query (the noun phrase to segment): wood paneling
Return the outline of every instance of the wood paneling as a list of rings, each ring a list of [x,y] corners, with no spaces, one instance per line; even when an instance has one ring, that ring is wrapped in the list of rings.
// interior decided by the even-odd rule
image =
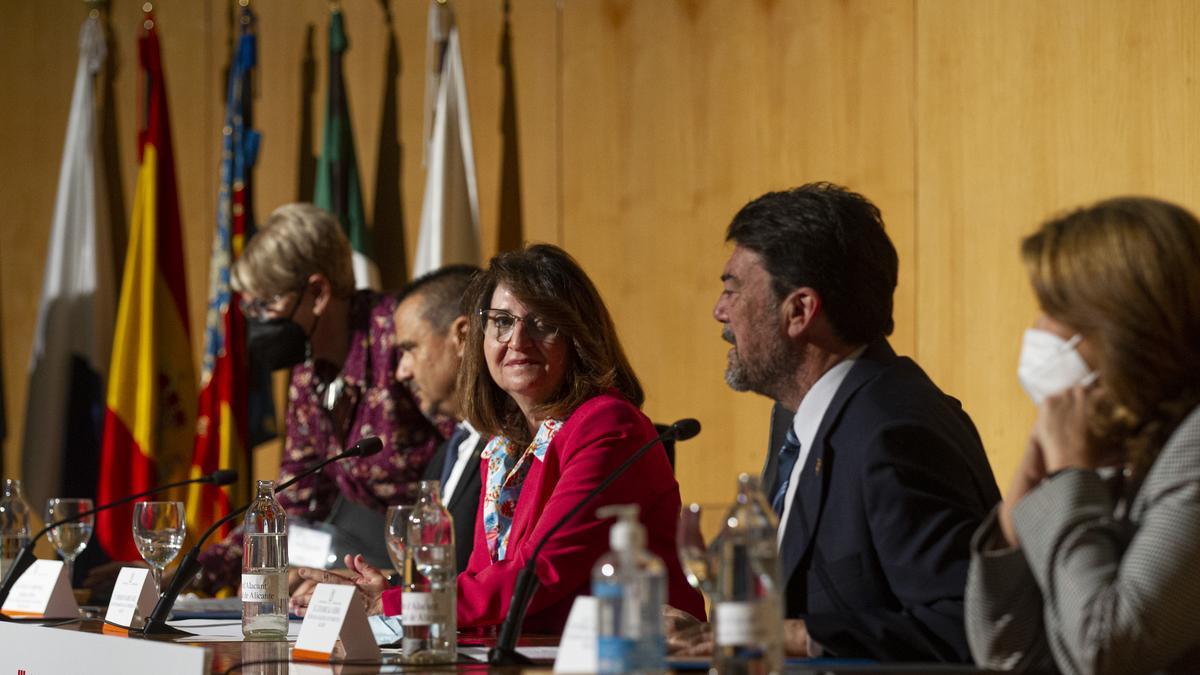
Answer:
[[[1015,377],[1021,334],[1038,312],[1018,257],[1019,240],[1054,212],[1116,194],[1151,194],[1174,200],[1194,210],[1200,206],[1200,192],[1195,179],[1200,169],[1200,135],[1196,132],[1200,102],[1196,40],[1200,23],[1200,6],[1189,2],[1080,2],[920,0],[917,13],[918,150],[917,357],[937,381],[962,400],[979,427],[1001,485],[1005,486],[1022,454],[1035,413]]]
[[[1197,51],[1200,6],[1184,1],[954,0],[513,0],[510,14],[525,239],[560,243],[577,256],[605,295],[648,394],[647,412],[659,420],[698,416],[706,431],[680,450],[679,475],[686,500],[726,502],[737,471],[756,471],[761,464],[768,402],[728,391],[722,380],[726,348],[710,315],[724,258],[723,229],[740,205],[768,190],[828,179],[857,189],[879,204],[901,257],[895,347],[916,357],[948,392],[960,397],[979,425],[1002,486],[1008,480],[1033,417],[1013,375],[1021,332],[1036,312],[1016,254],[1018,239],[1053,211],[1116,193],[1150,193],[1198,208]],[[0,187],[7,213],[0,225],[0,345],[9,423],[5,475],[17,475],[25,380],[76,55],[75,36],[86,11],[81,2],[11,2],[0,25],[0,89],[10,104],[0,108]],[[403,282],[415,243],[425,174],[422,167],[426,0],[343,0],[351,48],[344,60],[365,196],[388,286]],[[157,9],[167,72],[187,253],[190,313],[198,355],[215,208],[218,150],[233,5],[229,0],[158,0]],[[261,19],[256,123],[265,134],[257,174],[258,218],[280,203],[307,197],[312,175],[303,169],[321,147],[328,1],[254,2]],[[485,255],[497,250],[502,162],[502,1],[459,0],[458,9],[472,117]],[[136,38],[141,1],[111,1],[112,53],[110,134],[117,244],[124,244],[135,169]],[[272,473],[275,454],[260,454],[259,472]]]
[[[615,317],[627,351],[647,390],[646,412],[663,423],[689,415],[703,420],[704,433],[679,449],[677,469],[685,500],[726,501],[733,498],[736,472],[757,473],[761,468],[770,403],[759,396],[731,393],[723,381],[727,347],[710,312],[720,290],[719,274],[731,249],[723,244],[725,226],[742,204],[766,191],[823,179],[853,186],[880,204],[906,267],[912,258],[913,198],[913,94],[911,2],[774,2],[593,0],[568,2],[563,6],[563,243],[593,276]],[[900,328],[895,340],[903,351],[912,349],[911,269],[906,268],[898,309]]]

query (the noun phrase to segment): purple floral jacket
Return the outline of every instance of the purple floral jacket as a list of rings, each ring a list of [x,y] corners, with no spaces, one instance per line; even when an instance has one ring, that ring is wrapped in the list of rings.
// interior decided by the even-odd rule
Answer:
[[[351,346],[339,377],[344,386],[331,413],[323,404],[322,390],[310,361],[294,367],[289,387],[285,445],[277,482],[284,482],[320,460],[337,454],[367,436],[379,436],[385,449],[373,456],[340,460],[276,496],[288,514],[316,521],[327,517],[339,493],[348,499],[383,512],[388,506],[403,501],[407,484],[419,481],[441,438],[437,430],[423,417],[406,387],[394,379],[396,360],[393,316],[397,303],[391,295],[359,290],[351,302]],[[242,561],[242,536],[240,526],[219,542],[210,545],[199,557],[203,568],[198,581],[199,590],[211,594],[238,587]]]

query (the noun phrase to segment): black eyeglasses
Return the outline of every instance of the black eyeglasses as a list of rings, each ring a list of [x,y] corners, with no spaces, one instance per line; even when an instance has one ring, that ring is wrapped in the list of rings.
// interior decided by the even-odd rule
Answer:
[[[277,294],[275,294],[269,299],[252,298],[244,295],[239,298],[239,305],[243,315],[248,319],[259,320],[263,318],[272,308],[289,295],[294,293],[301,294],[307,288],[307,284],[295,290]],[[293,313],[298,304],[293,306]]]
[[[524,322],[526,336],[535,341],[542,342],[551,341],[559,335],[559,328],[546,322],[535,314],[529,314],[524,317],[520,317],[504,310],[492,309],[481,309],[478,313],[484,322],[485,332],[490,325],[492,337],[498,342],[506,343],[511,339],[515,326],[518,321]]]

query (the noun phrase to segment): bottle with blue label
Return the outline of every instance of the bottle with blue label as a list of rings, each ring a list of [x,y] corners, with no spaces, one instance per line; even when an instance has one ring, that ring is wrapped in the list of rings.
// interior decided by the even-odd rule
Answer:
[[[598,604],[597,635],[598,673],[634,673],[645,674],[665,672],[665,640],[662,630],[663,607],[666,601],[666,582],[665,567],[661,559],[646,550],[646,531],[638,520],[638,507],[634,505],[612,505],[596,510],[600,518],[615,516],[619,519],[610,530],[610,552],[601,557],[593,569],[592,593]]]

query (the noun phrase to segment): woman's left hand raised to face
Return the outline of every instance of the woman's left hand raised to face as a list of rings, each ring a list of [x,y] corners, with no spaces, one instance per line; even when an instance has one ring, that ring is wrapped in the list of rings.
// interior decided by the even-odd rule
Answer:
[[[1088,437],[1088,414],[1093,408],[1093,401],[1100,393],[1100,387],[1093,385],[1074,386],[1056,395],[1048,396],[1039,408],[1033,432],[1034,439],[1043,451],[1046,473],[1050,473],[1069,468],[1093,469],[1112,463],[1112,457],[1100,456]]]

